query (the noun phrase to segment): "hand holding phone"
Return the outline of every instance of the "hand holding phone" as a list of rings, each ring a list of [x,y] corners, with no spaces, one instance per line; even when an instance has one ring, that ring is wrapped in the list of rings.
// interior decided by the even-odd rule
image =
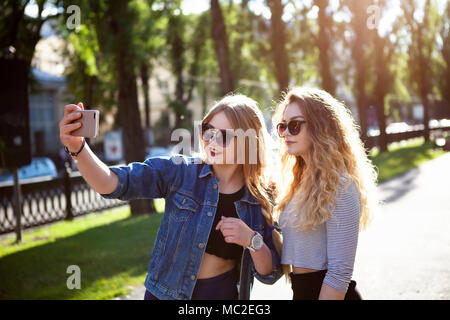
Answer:
[[[94,110],[84,110],[83,104],[79,103],[78,105],[71,104],[65,106],[63,119],[59,122],[60,134],[60,139],[63,145],[67,147],[72,152],[77,152],[80,148],[83,142],[83,137],[95,137],[98,132],[99,111]],[[89,111],[88,117],[83,114],[87,111]],[[91,112],[94,111],[95,117]]]

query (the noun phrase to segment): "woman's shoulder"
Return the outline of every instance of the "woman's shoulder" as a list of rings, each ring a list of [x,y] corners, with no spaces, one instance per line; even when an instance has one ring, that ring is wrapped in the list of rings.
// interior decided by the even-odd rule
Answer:
[[[358,187],[354,180],[347,174],[343,173],[340,178],[340,182],[337,194],[336,202],[341,205],[348,206],[359,206],[360,197]]]
[[[350,176],[348,173],[341,173],[340,175],[340,179],[339,190],[345,192],[351,192],[351,193],[356,191],[357,193],[357,186],[355,182]]]

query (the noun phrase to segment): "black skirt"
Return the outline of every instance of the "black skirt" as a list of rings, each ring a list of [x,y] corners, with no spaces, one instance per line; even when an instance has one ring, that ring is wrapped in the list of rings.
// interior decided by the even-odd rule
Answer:
[[[293,300],[318,300],[324,277],[325,277],[327,270],[322,270],[314,272],[301,274],[296,274],[290,273],[290,277],[292,285],[293,295]],[[347,291],[344,300],[362,300],[361,296],[356,289],[356,281],[351,280]]]

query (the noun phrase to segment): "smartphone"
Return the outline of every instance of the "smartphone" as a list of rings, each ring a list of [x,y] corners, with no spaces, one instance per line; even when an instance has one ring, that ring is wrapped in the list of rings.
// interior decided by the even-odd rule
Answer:
[[[79,129],[72,131],[72,134],[76,136],[80,136],[88,138],[94,138],[98,135],[99,120],[99,116],[100,112],[97,110],[79,110],[74,112],[79,112],[83,115],[78,119],[72,122],[74,123],[81,122],[82,125]]]

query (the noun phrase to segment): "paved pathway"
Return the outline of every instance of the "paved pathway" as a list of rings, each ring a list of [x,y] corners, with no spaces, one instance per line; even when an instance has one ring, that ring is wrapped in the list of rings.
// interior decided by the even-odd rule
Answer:
[[[360,233],[354,275],[359,290],[364,299],[450,299],[450,152],[400,176],[379,185],[380,198],[385,202],[374,215],[373,221],[366,231]],[[282,277],[275,285],[269,286],[256,281],[250,299],[292,299],[292,292],[289,286]],[[121,299],[142,299],[144,294],[143,286],[133,289],[130,295]]]

